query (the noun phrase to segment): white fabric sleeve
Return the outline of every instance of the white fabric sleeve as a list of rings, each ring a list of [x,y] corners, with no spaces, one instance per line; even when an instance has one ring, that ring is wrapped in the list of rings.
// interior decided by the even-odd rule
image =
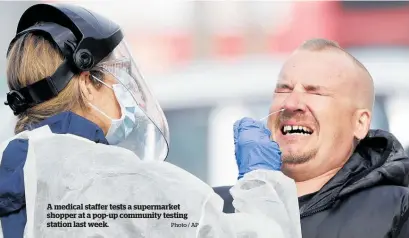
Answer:
[[[264,170],[256,170],[247,174],[240,180],[236,184],[230,191],[233,197],[233,205],[238,213],[244,213],[259,216],[264,216],[273,224],[277,224],[283,231],[285,237],[294,238],[301,238],[300,216],[297,192],[295,182],[280,171]]]

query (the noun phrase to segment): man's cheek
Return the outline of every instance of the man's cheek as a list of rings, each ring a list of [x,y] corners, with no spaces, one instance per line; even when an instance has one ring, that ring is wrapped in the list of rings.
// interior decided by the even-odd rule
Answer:
[[[278,121],[278,117],[275,115],[273,115],[269,117],[267,121],[266,126],[271,132],[271,134],[270,139],[275,140],[276,137],[275,134],[280,133],[280,128],[278,128],[279,124]]]

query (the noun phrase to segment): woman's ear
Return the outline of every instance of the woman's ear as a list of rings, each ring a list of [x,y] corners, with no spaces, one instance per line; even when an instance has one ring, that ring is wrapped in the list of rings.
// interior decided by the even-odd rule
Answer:
[[[361,109],[356,112],[356,121],[354,135],[358,140],[362,140],[367,134],[370,128],[371,120],[371,113],[369,110],[365,109]]]
[[[96,90],[90,79],[91,75],[89,72],[82,72],[79,77],[79,86],[82,94],[87,101],[92,102],[94,99]]]

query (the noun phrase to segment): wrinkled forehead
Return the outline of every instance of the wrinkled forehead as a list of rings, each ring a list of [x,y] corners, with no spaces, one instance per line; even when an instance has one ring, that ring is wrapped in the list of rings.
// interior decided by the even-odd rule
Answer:
[[[345,85],[349,84],[356,75],[356,68],[352,61],[347,56],[342,53],[334,51],[321,51],[317,52],[307,51],[298,51],[289,57],[282,67],[278,80],[279,85],[283,83],[293,85],[298,84],[320,86],[336,91],[342,89]]]

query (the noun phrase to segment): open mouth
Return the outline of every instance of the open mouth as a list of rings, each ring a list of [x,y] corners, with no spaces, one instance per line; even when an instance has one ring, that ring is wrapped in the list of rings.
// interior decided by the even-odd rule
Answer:
[[[285,125],[281,127],[281,131],[283,135],[291,134],[300,135],[311,135],[313,132],[314,131],[310,128],[305,126],[291,125]]]

